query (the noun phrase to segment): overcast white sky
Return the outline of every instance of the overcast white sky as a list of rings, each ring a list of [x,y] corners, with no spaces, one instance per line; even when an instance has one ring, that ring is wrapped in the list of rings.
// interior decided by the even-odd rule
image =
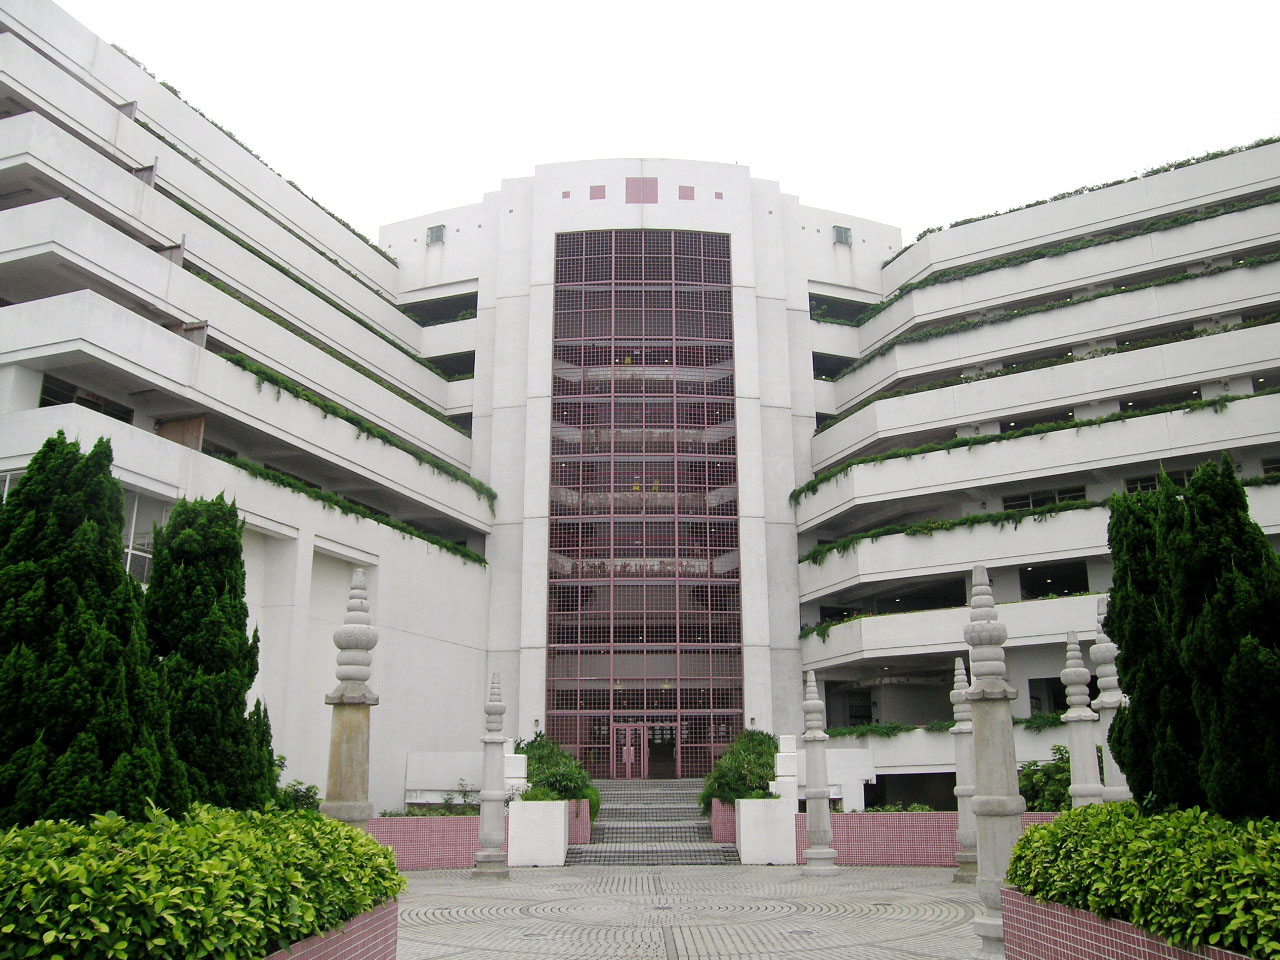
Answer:
[[[1157,164],[1280,134],[1276,71],[1280,5],[1273,0],[1040,3],[927,2],[920,0],[817,2],[558,2],[251,0],[60,0],[60,5],[103,38],[124,48],[302,188],[372,237],[381,224],[479,200],[505,178],[527,176],[538,163],[605,157],[677,157],[742,163],[805,203],[899,225],[907,242],[925,227],[1021,204],[1077,187],[1133,175]]]

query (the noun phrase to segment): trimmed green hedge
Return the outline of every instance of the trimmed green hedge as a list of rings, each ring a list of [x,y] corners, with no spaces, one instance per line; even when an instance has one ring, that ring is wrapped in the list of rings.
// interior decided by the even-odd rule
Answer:
[[[1280,823],[1266,819],[1237,824],[1195,808],[1145,817],[1131,803],[1094,805],[1066,812],[1050,823],[1030,828],[1014,848],[1007,880],[1028,896],[1093,912],[1099,916],[1124,920],[1182,947],[1217,946],[1263,960],[1280,959]]]
[[[406,885],[395,866],[394,853],[361,831],[316,813],[273,810],[240,812],[196,804],[179,820],[153,809],[150,821],[131,822],[112,814],[96,817],[89,825],[47,820],[0,836],[0,957],[69,957],[110,960],[141,957],[189,959],[259,957],[335,927],[395,897]]]
[[[716,763],[707,778],[698,802],[704,814],[709,814],[713,798],[732,805],[736,799],[747,798],[758,792],[766,793],[775,775],[775,756],[779,750],[777,737],[767,732],[756,730],[743,730]]]

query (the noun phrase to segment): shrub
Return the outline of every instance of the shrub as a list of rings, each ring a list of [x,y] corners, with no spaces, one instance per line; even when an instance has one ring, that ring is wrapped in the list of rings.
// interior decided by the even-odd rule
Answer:
[[[556,792],[547,787],[534,785],[527,788],[520,794],[520,800],[533,802],[544,801],[558,801],[562,799]]]
[[[527,778],[531,787],[541,787],[550,791],[555,796],[541,799],[588,799],[591,803],[593,819],[599,809],[600,797],[592,786],[589,775],[576,759],[545,733],[539,732],[531,740],[518,742],[515,749],[528,757]]]
[[[756,730],[745,730],[739,734],[733,743],[717,762],[706,780],[699,802],[704,814],[709,814],[713,798],[731,804],[737,799],[746,798],[757,791],[766,791],[774,775],[774,758],[778,749],[778,741],[774,735]]]
[[[180,819],[172,819],[152,807],[149,820],[132,822],[115,815],[95,816],[89,824],[45,820],[0,836],[0,956],[73,956],[89,960],[135,958],[259,957],[334,927],[396,896],[405,884],[395,868],[394,854],[360,831],[317,814],[273,810],[238,812],[196,804]]]
[[[1056,744],[1050,748],[1053,759],[1046,762],[1031,761],[1019,768],[1018,779],[1019,791],[1026,802],[1026,810],[1034,812],[1053,812],[1071,809],[1070,784],[1070,757],[1066,747]]]
[[[1103,917],[1121,919],[1181,946],[1194,948],[1209,944],[1264,960],[1280,958],[1277,920],[1280,916],[1280,824],[1268,819],[1234,823],[1196,808],[1145,817],[1135,803],[1093,805],[1066,812],[1050,823],[1028,829],[1014,849],[1007,880],[1029,896],[1089,911]]]

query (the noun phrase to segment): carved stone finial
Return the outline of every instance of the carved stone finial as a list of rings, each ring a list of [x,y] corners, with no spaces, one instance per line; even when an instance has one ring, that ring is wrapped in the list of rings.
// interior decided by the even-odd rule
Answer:
[[[958,656],[954,662],[954,671],[953,688],[948,697],[953,706],[953,717],[956,723],[953,729],[962,732],[971,732],[972,726],[972,706],[965,693],[970,685],[963,658]]]
[[[1007,637],[1007,627],[999,622],[985,565],[976,565],[973,569],[973,584],[970,603],[970,622],[964,626],[964,639],[971,649],[970,660],[973,680],[966,695],[968,699],[1015,699],[1017,694],[1015,689],[1007,683],[1003,645]]]
[[[1066,688],[1068,709],[1064,715],[1064,720],[1069,721],[1073,720],[1090,721],[1098,719],[1089,706],[1088,682],[1091,676],[1090,672],[1085,665],[1076,631],[1068,631],[1067,636],[1066,664],[1059,677]]]
[[[819,699],[815,673],[811,670],[806,672],[805,697],[802,706],[806,731],[804,735],[804,740],[827,739],[824,729],[824,702]]]
[[[338,650],[336,675],[340,685],[324,699],[327,704],[350,703],[378,704],[378,698],[366,684],[371,674],[372,651],[378,640],[376,629],[372,626],[365,570],[360,566],[353,570],[344,623],[333,631],[333,641]]]
[[[503,717],[507,708],[502,700],[500,678],[499,674],[495,672],[492,676],[491,681],[488,701],[484,706],[486,731],[492,733],[501,732],[503,725]]]
[[[1121,691],[1115,662],[1118,652],[1118,647],[1103,630],[1103,622],[1106,614],[1108,597],[1104,595],[1098,598],[1097,637],[1091,649],[1091,658],[1095,665],[1099,694],[1092,704],[1094,710],[1117,709],[1124,705],[1127,699]]]

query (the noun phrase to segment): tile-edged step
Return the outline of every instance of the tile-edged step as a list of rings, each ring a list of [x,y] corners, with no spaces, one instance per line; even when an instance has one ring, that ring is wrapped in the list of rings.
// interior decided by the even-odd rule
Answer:
[[[593,827],[591,844],[570,846],[567,864],[664,865],[713,865],[739,862],[733,844],[717,844],[712,841],[709,822],[702,814],[697,801],[703,786],[702,780],[616,780],[594,782],[601,795],[601,809]]]

